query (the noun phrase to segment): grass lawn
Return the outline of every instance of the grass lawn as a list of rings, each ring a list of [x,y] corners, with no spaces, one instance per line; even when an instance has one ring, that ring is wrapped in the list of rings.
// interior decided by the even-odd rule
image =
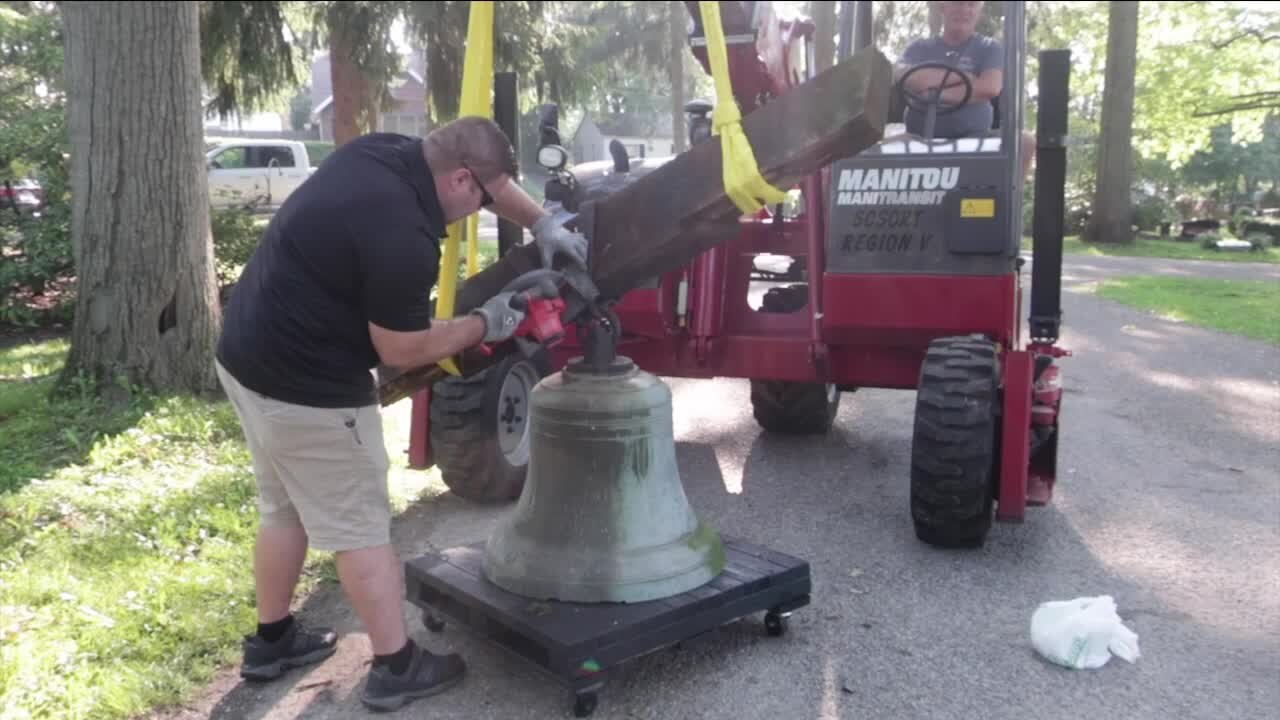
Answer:
[[[477,243],[476,249],[479,269],[483,270],[493,264],[498,258],[498,245],[496,240],[480,239]],[[455,292],[467,278],[467,263],[468,243],[463,242],[459,244],[457,273],[456,271],[457,283],[455,287]],[[432,290],[433,296],[439,291],[438,283]],[[441,244],[442,255],[445,249],[445,243],[442,239]]]
[[[479,268],[483,270],[498,260],[498,245],[496,240],[490,240],[482,239],[477,241],[477,255]],[[466,279],[466,264],[467,244],[462,243],[459,250],[460,264],[460,279]]]
[[[1164,317],[1238,334],[1280,345],[1280,285],[1273,282],[1174,278],[1139,276],[1106,281],[1100,284],[1097,292],[1102,297],[1154,312]]]
[[[0,715],[7,717],[122,719],[180,699],[208,679],[220,665],[238,660],[241,636],[253,628],[252,546],[258,524],[250,461],[235,414],[226,402],[179,397],[142,397],[123,409],[108,411],[87,394],[51,401],[47,392],[65,357],[67,342],[56,339],[0,349],[0,494]],[[384,426],[392,466],[391,491],[397,512],[414,499],[444,492],[436,474],[407,470],[401,449],[407,445],[408,402],[385,409]],[[335,579],[331,553],[311,553],[301,591]]]
[[[1212,250],[1203,249],[1197,241],[1184,242],[1160,238],[1146,234],[1140,234],[1132,245],[1115,246],[1084,243],[1078,236],[1067,236],[1064,240],[1064,254],[1123,257],[1143,257],[1234,262],[1280,263],[1280,247],[1267,247],[1263,252],[1247,252]],[[1029,251],[1034,247],[1031,238],[1024,236],[1023,249]]]
[[[312,167],[317,167],[335,150],[335,145],[333,142],[321,141],[305,141],[304,144],[308,152],[308,156]]]

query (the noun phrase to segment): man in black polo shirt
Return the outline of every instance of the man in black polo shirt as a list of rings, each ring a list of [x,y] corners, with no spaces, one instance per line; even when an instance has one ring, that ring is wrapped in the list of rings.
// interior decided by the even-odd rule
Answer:
[[[458,655],[437,656],[415,645],[404,624],[402,567],[390,542],[390,510],[386,485],[388,465],[373,369],[380,363],[401,368],[428,366],[474,345],[507,339],[523,316],[509,306],[510,293],[499,295],[465,317],[435,321],[429,297],[437,276],[446,226],[485,207],[532,230],[546,263],[557,252],[585,265],[586,239],[559,226],[515,182],[514,154],[506,135],[490,120],[466,117],[419,138],[380,133],[359,138],[338,148],[277,212],[232,293],[216,355],[219,378],[239,416],[253,458],[261,523],[255,556],[258,633],[245,638],[242,676],[253,679],[273,679],[289,668],[320,661],[335,652],[336,634],[325,628],[307,629],[290,615],[290,605],[308,547],[335,552],[341,585],[368,632],[375,658],[361,699],[375,709],[392,709],[455,683],[466,668]]]

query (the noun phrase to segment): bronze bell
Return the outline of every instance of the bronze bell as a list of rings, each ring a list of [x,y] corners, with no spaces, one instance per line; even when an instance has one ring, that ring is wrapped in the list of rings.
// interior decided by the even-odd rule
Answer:
[[[696,516],[684,493],[675,457],[670,388],[620,355],[604,366],[574,360],[562,371],[543,378],[530,395],[530,458],[523,492],[512,512],[502,519],[486,544],[483,571],[488,580],[510,592],[536,599],[572,602],[641,602],[680,594],[713,580],[725,567],[725,553],[719,533]]]

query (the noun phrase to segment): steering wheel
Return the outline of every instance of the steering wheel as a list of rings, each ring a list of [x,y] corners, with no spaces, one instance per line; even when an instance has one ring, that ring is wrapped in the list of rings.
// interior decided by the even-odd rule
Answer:
[[[903,74],[896,83],[897,89],[902,95],[909,107],[924,114],[931,106],[937,107],[936,114],[940,116],[955,112],[967,104],[973,93],[973,85],[969,78],[955,66],[942,62],[930,61],[915,65]],[[924,94],[917,93],[908,88],[906,81],[916,72],[925,69],[934,69],[943,70],[944,74],[939,88],[931,89]],[[957,103],[942,100],[942,91],[958,84],[953,82],[949,84],[948,80],[953,74],[965,88],[964,97]]]

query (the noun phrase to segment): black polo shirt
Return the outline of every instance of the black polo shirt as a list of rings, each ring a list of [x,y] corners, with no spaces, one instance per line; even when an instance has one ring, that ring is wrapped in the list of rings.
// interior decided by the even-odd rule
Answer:
[[[430,292],[436,281],[446,223],[422,149],[422,140],[384,132],[361,137],[338,148],[286,201],[272,220],[231,295],[217,352],[217,359],[247,388],[284,402],[321,407],[356,407],[378,403],[373,371],[380,361],[369,336],[368,322],[396,331],[419,331],[431,326]]]

